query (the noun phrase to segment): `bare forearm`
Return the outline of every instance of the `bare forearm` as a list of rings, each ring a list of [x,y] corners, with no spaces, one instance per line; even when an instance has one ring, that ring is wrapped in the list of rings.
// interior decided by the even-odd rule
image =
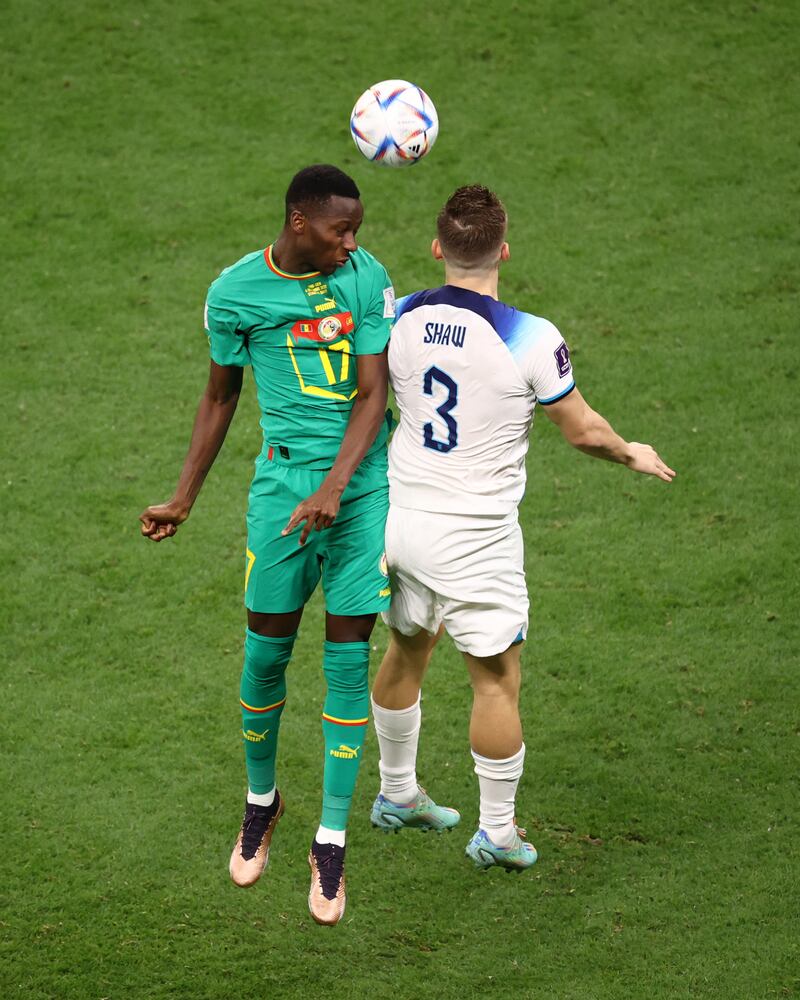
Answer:
[[[364,355],[358,357],[358,391],[348,419],[347,427],[334,464],[320,487],[296,507],[281,534],[287,535],[304,522],[299,538],[299,544],[304,545],[312,530],[320,531],[331,526],[339,513],[341,496],[358,466],[375,440],[384,417],[388,390],[388,373],[387,350],[378,355]]]
[[[664,463],[658,454],[650,445],[626,441],[614,431],[608,422],[588,405],[576,388],[564,398],[545,408],[550,419],[557,424],[564,437],[570,444],[592,456],[621,464],[636,472],[655,476],[667,482],[671,482],[676,473]]]
[[[242,383],[242,368],[235,366],[220,366],[211,359],[208,383],[200,402],[195,419],[189,448],[175,492],[169,501],[147,507],[140,516],[142,535],[155,543],[173,536],[188,516],[205,478],[221,446],[236,408]]]
[[[345,434],[336,459],[326,479],[326,484],[343,492],[361,461],[374,442],[385,416],[387,396],[385,392],[376,391],[364,397],[357,396],[352,409]]]
[[[630,463],[632,454],[629,444],[622,438],[600,414],[590,410],[580,428],[569,439],[570,444],[589,455],[606,460],[626,465]]]
[[[173,498],[176,503],[188,513],[193,505],[205,479],[221,447],[236,409],[238,401],[238,393],[223,401],[215,400],[205,393],[200,402],[195,419],[190,444]]]

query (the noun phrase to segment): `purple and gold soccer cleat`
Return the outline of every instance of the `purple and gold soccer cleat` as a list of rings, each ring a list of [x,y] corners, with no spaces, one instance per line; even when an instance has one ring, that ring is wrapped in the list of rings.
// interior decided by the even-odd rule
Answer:
[[[346,902],[344,867],[345,847],[332,844],[318,844],[315,838],[307,859],[311,869],[311,884],[308,899],[309,910],[316,923],[331,926],[339,922],[344,914]]]
[[[266,807],[246,802],[244,819],[229,862],[229,870],[231,878],[235,884],[241,887],[249,887],[258,880],[268,863],[271,840],[275,828],[284,811],[284,802],[277,789],[273,804]]]

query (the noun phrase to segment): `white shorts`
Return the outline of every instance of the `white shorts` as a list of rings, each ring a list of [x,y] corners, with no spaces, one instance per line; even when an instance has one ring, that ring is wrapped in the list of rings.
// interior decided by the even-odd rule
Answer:
[[[496,655],[527,635],[529,601],[524,573],[522,535],[516,511],[505,515],[467,515],[424,512],[391,505],[386,526],[386,552],[392,587],[391,607],[382,616],[385,623],[404,635],[414,635],[422,629],[435,634],[442,623],[459,650],[480,657]]]

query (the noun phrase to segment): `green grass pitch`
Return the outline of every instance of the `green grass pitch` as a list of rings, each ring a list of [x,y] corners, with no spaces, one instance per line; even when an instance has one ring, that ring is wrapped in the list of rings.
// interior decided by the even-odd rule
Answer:
[[[0,995],[9,1000],[277,997],[505,997],[562,1000],[783,998],[800,995],[798,801],[800,751],[797,538],[798,436],[798,6],[785,0],[480,2],[312,3],[8,0],[2,18],[2,592],[0,851]],[[334,161],[355,176],[367,207],[362,243],[388,265],[399,294],[440,281],[428,251],[436,210],[456,185],[480,181],[497,189],[510,210],[512,255],[500,285],[505,299],[556,322],[571,345],[578,384],[624,436],[653,443],[680,475],[670,488],[571,451],[543,418],[533,432],[523,518],[532,609],[522,703],[528,753],[518,810],[542,857],[529,875],[475,874],[462,854],[478,813],[467,740],[468,681],[452,646],[442,645],[426,687],[419,773],[432,794],[464,812],[463,827],[447,837],[383,836],[369,827],[368,809],[376,788],[376,740],[370,735],[349,834],[349,911],[338,929],[316,928],[307,914],[307,847],[319,815],[322,601],[309,605],[291,672],[278,775],[287,803],[267,879],[246,893],[231,886],[225,869],[245,793],[236,708],[242,637],[243,514],[259,433],[251,376],[228,440],[188,523],[175,539],[155,547],[139,539],[137,514],[172,491],[208,366],[201,320],[205,289],[220,269],[278,233],[283,190],[295,169],[314,161]],[[421,84],[438,106],[441,134],[429,158],[409,171],[378,169],[359,156],[347,131],[350,107],[367,84],[396,75]],[[387,640],[377,627],[373,670]]]

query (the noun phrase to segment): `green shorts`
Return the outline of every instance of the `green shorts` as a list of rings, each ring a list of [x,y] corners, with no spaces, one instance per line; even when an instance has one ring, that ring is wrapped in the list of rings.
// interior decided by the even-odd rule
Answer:
[[[321,578],[327,611],[334,615],[357,616],[380,612],[389,608],[391,595],[384,549],[384,530],[388,507],[387,461],[385,450],[362,461],[343,494],[339,513],[331,528],[312,532],[303,547],[299,543],[302,524],[286,537],[280,535],[296,506],[320,487],[327,473],[281,464],[262,455],[257,459],[255,475],[250,488],[247,521],[248,534],[245,585],[245,604],[250,611],[266,613],[285,613],[299,609],[307,603]]]

